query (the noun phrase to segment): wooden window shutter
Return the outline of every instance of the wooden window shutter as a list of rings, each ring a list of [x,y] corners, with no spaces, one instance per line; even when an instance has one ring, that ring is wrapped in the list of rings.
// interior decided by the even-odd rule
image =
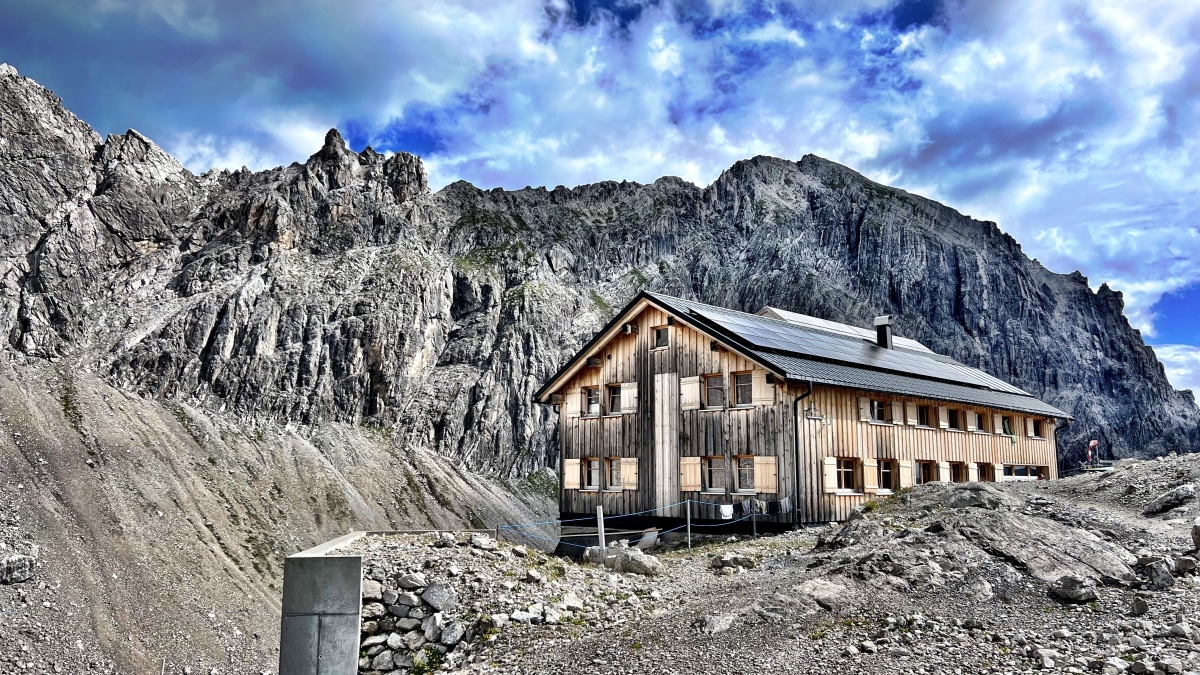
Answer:
[[[567,418],[576,418],[580,416],[581,406],[581,389],[577,387],[566,391],[563,406],[564,413]]]
[[[891,405],[891,419],[893,424],[898,425],[904,425],[904,407],[902,403],[894,402]]]
[[[951,479],[949,462],[943,461],[937,462],[938,470],[937,482],[950,482]]]
[[[869,492],[877,492],[879,488],[878,481],[878,460],[869,458],[862,461],[863,481],[864,491]]]
[[[970,482],[979,482],[979,468],[977,463],[972,462],[967,464],[967,473],[968,471],[967,480]]]
[[[901,488],[911,488],[914,484],[914,464],[912,460],[901,460],[898,462],[899,468],[899,482]]]
[[[859,397],[858,401],[859,415],[860,421],[867,421],[871,419],[870,399],[866,397]]]
[[[837,457],[825,457],[823,460],[823,491],[826,493],[834,493],[838,490],[837,481]]]
[[[775,405],[775,386],[767,383],[766,380],[767,374],[765,370],[756,369],[752,373],[752,403],[755,405]]]
[[[680,460],[680,491],[699,491],[701,488],[701,458],[697,457],[682,457]]]
[[[621,414],[636,413],[638,408],[638,382],[621,383]]]
[[[637,458],[622,458],[620,461],[621,466],[620,470],[621,472],[622,488],[625,490],[638,490],[638,462]]]
[[[694,410],[700,408],[700,379],[697,375],[693,377],[681,378],[679,387],[680,395],[680,405],[682,410]]]
[[[918,412],[916,403],[907,403],[905,407],[906,415],[906,421],[908,425],[918,425]]]
[[[1033,418],[1025,418],[1026,434],[1030,437],[1034,437],[1034,422]]]
[[[977,430],[976,415],[974,411],[966,410],[960,413],[965,416],[966,424],[965,424],[967,432],[973,432]]]
[[[949,421],[948,408],[943,406],[938,406],[938,424],[940,429],[949,429]]]
[[[778,493],[777,459],[775,456],[755,456],[754,461],[755,491],[761,493]]]
[[[995,434],[1004,434],[1003,423],[1003,416],[998,414],[993,414],[993,430]]]
[[[563,489],[580,489],[580,484],[581,473],[580,466],[580,459],[564,459],[563,464],[563,474],[562,479]]]

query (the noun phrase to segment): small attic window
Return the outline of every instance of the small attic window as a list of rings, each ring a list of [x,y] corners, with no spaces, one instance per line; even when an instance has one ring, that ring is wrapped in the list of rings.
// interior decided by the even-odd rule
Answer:
[[[661,326],[653,329],[654,333],[654,340],[652,349],[664,349],[669,347],[669,330],[667,326]]]

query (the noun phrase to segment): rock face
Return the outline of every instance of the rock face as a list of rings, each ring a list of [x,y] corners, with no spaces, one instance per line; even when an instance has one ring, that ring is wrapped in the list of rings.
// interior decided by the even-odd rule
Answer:
[[[131,391],[272,423],[311,428],[333,420],[388,428],[402,447],[424,448],[500,475],[521,475],[553,462],[553,412],[530,401],[531,393],[636,290],[648,288],[751,311],[767,304],[864,326],[877,313],[895,314],[898,332],[1017,384],[1077,416],[1059,445],[1070,458],[1082,453],[1081,438],[1098,436],[1121,455],[1197,449],[1200,417],[1191,395],[1171,389],[1161,366],[1123,316],[1121,297],[1104,286],[1094,294],[1082,276],[1050,274],[993,224],[975,221],[937,203],[871,182],[849,169],[809,155],[798,162],[762,157],[739,162],[704,190],[672,177],[647,185],[608,182],[568,189],[482,190],[461,181],[431,195],[420,159],[403,152],[386,159],[372,150],[352,153],[336,130],[307,162],[265,171],[191,173],[135,130],[102,140],[46,90],[7,67],[0,76],[0,256],[5,270],[0,299],[0,329],[13,359],[64,359]]]

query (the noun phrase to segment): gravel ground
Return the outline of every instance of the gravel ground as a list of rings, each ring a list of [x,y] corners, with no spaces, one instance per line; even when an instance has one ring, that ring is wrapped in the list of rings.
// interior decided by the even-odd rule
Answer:
[[[1017,672],[1200,673],[1200,584],[1189,532],[1195,501],[1149,518],[1141,513],[1156,496],[1194,480],[1200,456],[1128,464],[1106,476],[1091,475],[1055,482],[976,487],[930,485],[890,499],[842,526],[814,528],[756,540],[730,539],[656,552],[664,571],[656,577],[621,574],[501,543],[497,551],[485,551],[462,540],[458,546],[435,549],[429,539],[361,541],[368,572],[384,581],[417,569],[455,585],[462,603],[455,620],[475,622],[476,629],[442,666],[459,672],[720,673],[804,672],[927,673]],[[1078,575],[1096,600],[1078,603],[1061,600],[1052,590],[1059,578]],[[491,616],[532,610],[541,615],[531,623],[495,622]],[[1155,588],[1150,568],[1164,565],[1171,585]],[[583,606],[573,611],[564,605],[565,596]]]

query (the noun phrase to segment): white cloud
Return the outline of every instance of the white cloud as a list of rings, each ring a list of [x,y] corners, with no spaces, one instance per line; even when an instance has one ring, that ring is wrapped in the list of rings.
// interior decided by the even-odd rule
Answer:
[[[389,147],[388,124],[399,121],[426,129],[438,139],[426,159],[435,188],[462,177],[483,187],[567,184],[680,175],[703,186],[739,159],[762,153],[792,158],[813,152],[979,217],[996,220],[1034,256],[1056,271],[1079,270],[1124,292],[1132,323],[1153,336],[1152,306],[1161,294],[1200,280],[1200,196],[1192,179],[1200,170],[1200,109],[1193,103],[1200,86],[1200,5],[1182,0],[1149,0],[1136,6],[1116,0],[1073,0],[1066,2],[945,3],[935,22],[897,32],[886,12],[894,0],[781,4],[773,17],[739,0],[712,0],[705,6],[670,2],[644,6],[634,21],[597,11],[587,25],[574,25],[565,2],[451,2],[334,6],[301,0],[301,6],[270,25],[220,23],[211,39],[229,56],[204,77],[230,75],[242,85],[215,127],[185,126],[163,143],[192,169],[272,166],[303,159],[316,150],[326,128],[353,119],[379,150]],[[183,33],[204,33],[212,17],[174,0],[155,0],[149,7]],[[102,0],[114,7],[130,7],[128,0]]]
[[[1200,398],[1200,347],[1191,345],[1158,345],[1153,348],[1159,359],[1164,365],[1168,379],[1175,388],[1192,390]]]

